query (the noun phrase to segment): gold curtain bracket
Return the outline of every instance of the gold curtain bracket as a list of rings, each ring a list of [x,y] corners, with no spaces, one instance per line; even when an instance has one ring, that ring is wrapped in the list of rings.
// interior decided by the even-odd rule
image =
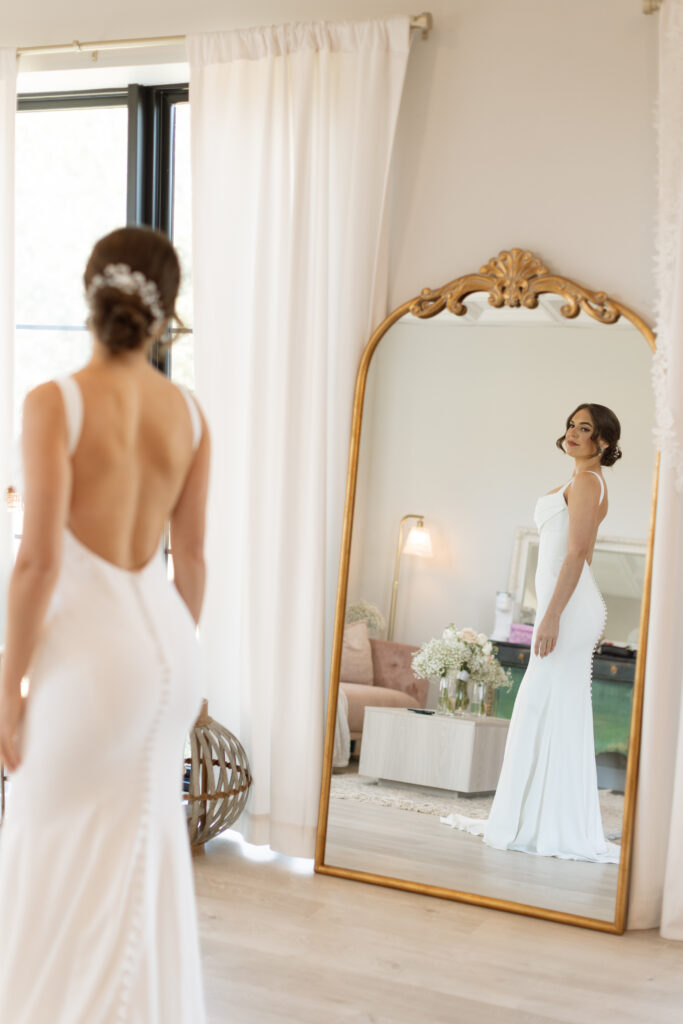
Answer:
[[[412,18],[411,17],[410,26],[411,29],[421,30],[421,39],[426,40],[433,27],[433,15],[429,12],[424,12]]]

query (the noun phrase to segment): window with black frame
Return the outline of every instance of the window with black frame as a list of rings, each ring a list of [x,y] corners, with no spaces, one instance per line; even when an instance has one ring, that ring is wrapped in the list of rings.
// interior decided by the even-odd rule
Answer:
[[[161,369],[192,387],[194,383],[192,350],[189,113],[186,86],[133,87],[121,89],[19,96],[16,132],[16,323],[14,409],[17,433],[25,393],[42,381],[73,371],[87,359],[90,344],[85,322],[82,273],[95,240],[124,223],[146,223],[166,231],[175,241],[181,257],[184,279],[178,307],[185,326],[168,358],[158,360]]]
[[[184,326],[176,337],[170,352],[170,366],[173,379],[194,390],[195,382],[193,337],[192,329],[193,319],[192,296],[191,172],[190,149],[190,103],[177,101],[173,105],[173,142],[172,215],[171,234],[180,258],[183,275],[176,307]]]

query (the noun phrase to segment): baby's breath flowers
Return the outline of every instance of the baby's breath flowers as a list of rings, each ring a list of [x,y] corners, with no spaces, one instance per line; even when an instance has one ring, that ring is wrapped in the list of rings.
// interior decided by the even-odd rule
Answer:
[[[449,624],[444,630],[441,636],[427,640],[413,656],[412,661],[413,673],[419,678],[442,677],[452,671],[457,673],[459,677],[485,686],[510,688],[513,680],[509,670],[504,670],[497,658],[498,649],[485,634],[476,632],[468,627],[458,630],[454,624]]]
[[[365,601],[360,601],[347,607],[345,621],[347,624],[363,620],[367,623],[369,635],[379,639],[383,635],[386,628],[386,623],[383,615],[377,606]]]

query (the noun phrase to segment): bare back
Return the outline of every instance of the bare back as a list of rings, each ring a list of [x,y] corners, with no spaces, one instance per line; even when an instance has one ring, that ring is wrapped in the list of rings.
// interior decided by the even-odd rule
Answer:
[[[601,498],[598,504],[597,515],[594,528],[592,529],[588,553],[585,559],[591,566],[594,548],[597,538],[597,534],[599,527],[607,515],[608,509],[608,497],[606,484],[602,475],[594,471],[581,471],[584,472],[590,472],[600,480],[602,485],[602,493]],[[563,485],[547,493],[554,494],[562,490],[564,500],[567,505],[569,504],[567,495],[570,487],[576,477],[574,475],[568,483]]]
[[[185,399],[180,390],[145,361],[137,360],[133,363],[110,361],[90,364],[74,376],[83,399],[83,421],[80,436],[72,458],[72,482],[67,525],[77,539],[99,556],[122,568],[134,570],[146,565],[156,552],[165,526],[179,502],[195,459],[192,423]]]

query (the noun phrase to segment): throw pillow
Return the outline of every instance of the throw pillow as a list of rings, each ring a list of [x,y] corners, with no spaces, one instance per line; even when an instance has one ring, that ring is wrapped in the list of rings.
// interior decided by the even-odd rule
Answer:
[[[340,681],[372,685],[374,681],[372,655],[366,620],[356,622],[345,625],[344,630],[340,674]]]

